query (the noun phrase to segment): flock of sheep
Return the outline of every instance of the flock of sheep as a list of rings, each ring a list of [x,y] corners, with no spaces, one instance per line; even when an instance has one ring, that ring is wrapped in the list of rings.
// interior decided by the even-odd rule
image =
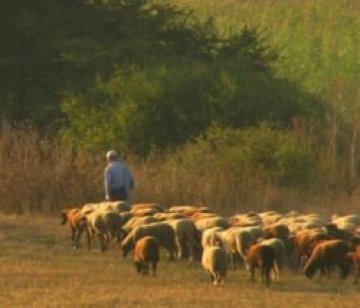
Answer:
[[[105,251],[110,247],[120,245],[123,257],[132,252],[136,268],[139,273],[148,274],[150,270],[155,277],[161,249],[165,249],[169,260],[187,259],[191,262],[201,261],[202,266],[209,274],[213,285],[224,284],[228,269],[243,266],[251,273],[251,280],[255,282],[255,269],[260,268],[262,280],[268,287],[273,277],[279,281],[281,272],[285,267],[303,273],[310,279],[318,272],[322,275],[332,276],[337,267],[341,278],[345,278],[353,270],[356,275],[354,283],[357,283],[360,273],[360,216],[356,215],[338,216],[334,215],[326,220],[316,213],[303,215],[293,211],[286,214],[282,214],[272,211],[257,213],[236,214],[230,217],[223,217],[206,207],[188,206],[173,206],[166,209],[155,203],[138,203],[131,206],[122,201],[114,202],[88,203],[78,208],[66,209],[61,212],[62,224],[69,223],[73,248],[79,248],[83,233],[89,250],[95,237],[99,240],[101,251]]]

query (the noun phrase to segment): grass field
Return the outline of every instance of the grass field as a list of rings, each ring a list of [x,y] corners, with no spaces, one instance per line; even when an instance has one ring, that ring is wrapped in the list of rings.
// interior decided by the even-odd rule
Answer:
[[[86,249],[72,250],[70,246],[68,226],[60,226],[58,218],[5,216],[0,215],[0,307],[357,307],[360,299],[360,287],[352,284],[353,277],[342,283],[336,279],[319,281],[316,277],[314,281],[308,281],[305,277],[291,273],[284,273],[281,282],[273,284],[270,289],[266,289],[259,281],[253,285],[250,281],[248,273],[244,270],[229,271],[226,285],[222,287],[211,287],[208,276],[201,268],[199,264],[190,265],[186,262],[168,263],[162,259],[159,265],[158,277],[141,277],[136,274],[130,258],[123,259],[119,251],[112,250],[101,254],[96,246],[90,253]]]

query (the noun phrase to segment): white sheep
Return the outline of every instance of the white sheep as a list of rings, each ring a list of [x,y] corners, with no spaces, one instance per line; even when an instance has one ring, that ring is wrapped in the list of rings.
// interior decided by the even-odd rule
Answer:
[[[203,252],[202,261],[202,265],[205,270],[210,274],[211,282],[214,286],[220,284],[220,283],[224,284],[228,267],[226,251],[222,247],[218,246],[212,246],[206,248]]]
[[[98,236],[100,243],[101,247],[101,251],[105,251],[107,249],[107,245],[110,239],[116,239],[119,241],[121,237],[121,229],[123,222],[121,217],[118,213],[111,211],[99,210],[95,210],[85,215],[87,226],[86,230],[88,246],[88,249],[90,249],[92,240],[95,234]]]
[[[189,261],[191,262],[196,259],[196,252],[200,251],[199,231],[197,230],[193,221],[189,219],[172,219],[164,221],[171,226],[174,230],[178,253],[178,259],[184,258],[186,256],[186,252],[189,256]]]
[[[266,239],[262,241],[261,242],[262,245],[265,245],[273,248],[275,255],[274,268],[273,268],[275,275],[276,282],[280,280],[280,272],[286,263],[287,265],[288,263],[288,257],[286,251],[286,246],[283,240],[278,238],[272,238],[270,239]]]
[[[211,217],[200,219],[195,221],[195,224],[198,230],[202,232],[207,229],[215,227],[220,227],[227,228],[230,226],[229,223],[228,219],[218,216],[216,217]]]

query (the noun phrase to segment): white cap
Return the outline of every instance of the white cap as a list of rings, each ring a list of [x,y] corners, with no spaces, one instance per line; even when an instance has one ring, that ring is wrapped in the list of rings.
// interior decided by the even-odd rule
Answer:
[[[114,150],[109,150],[106,154],[106,158],[108,159],[115,158],[118,156],[117,152]]]

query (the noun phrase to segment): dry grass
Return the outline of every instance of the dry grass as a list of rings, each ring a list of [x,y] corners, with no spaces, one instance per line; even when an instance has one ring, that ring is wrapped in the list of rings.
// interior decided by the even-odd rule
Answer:
[[[323,214],[356,212],[360,210],[360,190],[356,191],[351,201],[344,194],[332,195],[325,191],[318,193],[297,190],[292,188],[276,187],[253,178],[239,178],[228,170],[215,170],[211,163],[207,164],[184,166],[170,159],[164,159],[160,156],[149,159],[136,159],[127,156],[126,160],[134,174],[136,184],[133,198],[133,202],[158,202],[166,207],[176,204],[202,204],[210,207],[223,215],[229,215],[250,210],[259,211],[271,209],[283,212],[294,210],[303,212],[313,209]],[[104,198],[103,183],[103,170],[106,164],[103,153],[94,153],[72,149],[62,144],[59,140],[42,137],[33,130],[16,130],[4,125],[0,130],[0,211],[10,213],[39,213],[48,214],[55,213],[62,209],[76,206],[89,202],[98,202]],[[186,157],[190,161],[195,157]]]
[[[210,285],[209,278],[199,265],[190,265],[186,263],[171,264],[164,262],[160,262],[158,278],[142,277],[136,274],[130,258],[124,260],[118,251],[109,251],[102,254],[96,248],[89,252],[84,249],[75,251],[70,248],[67,227],[60,226],[57,218],[34,217],[0,216],[0,239],[2,248],[0,252],[0,307],[7,307],[209,307],[336,307],[355,307],[360,299],[360,287],[351,284],[351,279],[345,282],[340,282],[336,280],[308,281],[301,275],[285,273],[281,282],[273,284],[268,290],[259,282],[254,285],[250,282],[248,273],[243,270],[229,271],[227,284],[223,287],[215,288]]]

